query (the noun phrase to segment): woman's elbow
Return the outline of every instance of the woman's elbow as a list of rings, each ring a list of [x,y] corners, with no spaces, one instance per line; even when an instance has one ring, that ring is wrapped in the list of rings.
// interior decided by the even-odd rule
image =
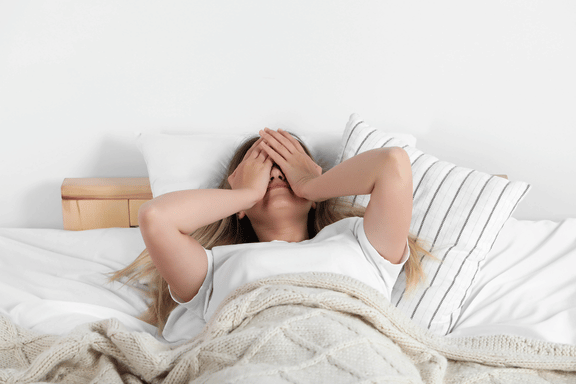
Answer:
[[[382,155],[382,160],[380,163],[383,170],[390,176],[396,176],[402,179],[412,179],[411,162],[408,154],[402,147],[389,147],[383,148]]]
[[[138,214],[138,224],[141,230],[151,230],[157,224],[161,221],[161,214],[158,209],[153,203],[153,200],[150,200],[142,205],[139,209]]]

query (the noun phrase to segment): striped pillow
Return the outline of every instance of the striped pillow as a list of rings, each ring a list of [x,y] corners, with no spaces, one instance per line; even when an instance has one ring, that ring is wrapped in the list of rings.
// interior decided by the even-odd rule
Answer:
[[[405,293],[405,274],[401,273],[393,289],[391,302],[417,323],[437,334],[449,334],[460,313],[463,304],[477,273],[503,225],[529,190],[531,186],[524,182],[511,181],[471,169],[463,168],[424,153],[390,134],[365,124],[357,114],[352,114],[348,122],[343,137],[338,163],[365,151],[380,147],[399,146],[406,150],[411,159],[414,185],[411,233],[423,241],[423,246],[434,254],[441,262],[427,258],[422,261],[427,280],[409,295]],[[355,203],[367,206],[369,195],[353,196]]]

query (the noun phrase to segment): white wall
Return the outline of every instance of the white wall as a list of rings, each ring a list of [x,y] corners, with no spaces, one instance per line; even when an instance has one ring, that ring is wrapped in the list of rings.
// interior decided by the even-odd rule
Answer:
[[[290,128],[295,131],[342,130],[350,113],[358,112],[373,126],[414,133],[422,150],[458,164],[530,182],[534,188],[519,207],[514,217],[525,219],[560,219],[576,216],[576,154],[576,1],[463,1],[272,1],[268,0],[183,2],[101,0],[97,1],[0,1],[0,128],[4,137],[0,142],[0,226],[61,228],[60,184],[65,177],[146,176],[146,168],[133,142],[133,132],[140,130],[179,132],[190,130],[256,130],[264,126]]]

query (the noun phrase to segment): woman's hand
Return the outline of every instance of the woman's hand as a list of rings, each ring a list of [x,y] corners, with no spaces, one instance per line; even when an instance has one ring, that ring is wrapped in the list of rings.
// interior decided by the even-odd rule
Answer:
[[[263,139],[259,138],[247,152],[241,162],[232,174],[228,178],[228,182],[233,190],[240,189],[246,189],[254,192],[254,202],[261,200],[264,196],[267,190],[270,178],[270,174],[273,164],[272,160],[262,148]]]
[[[296,195],[302,198],[308,198],[305,187],[309,182],[322,174],[322,168],[313,161],[303,148],[299,141],[287,132],[280,129],[276,131],[265,128],[265,130],[259,132],[263,140],[261,147],[273,162],[277,164],[285,175],[292,190]]]

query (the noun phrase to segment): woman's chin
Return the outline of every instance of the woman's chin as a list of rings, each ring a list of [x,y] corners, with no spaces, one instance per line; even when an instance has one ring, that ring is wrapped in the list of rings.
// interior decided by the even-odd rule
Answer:
[[[301,207],[305,207],[312,203],[307,200],[299,197],[294,194],[291,190],[285,188],[279,189],[269,191],[269,192],[264,199],[264,206],[268,209],[297,209]]]

